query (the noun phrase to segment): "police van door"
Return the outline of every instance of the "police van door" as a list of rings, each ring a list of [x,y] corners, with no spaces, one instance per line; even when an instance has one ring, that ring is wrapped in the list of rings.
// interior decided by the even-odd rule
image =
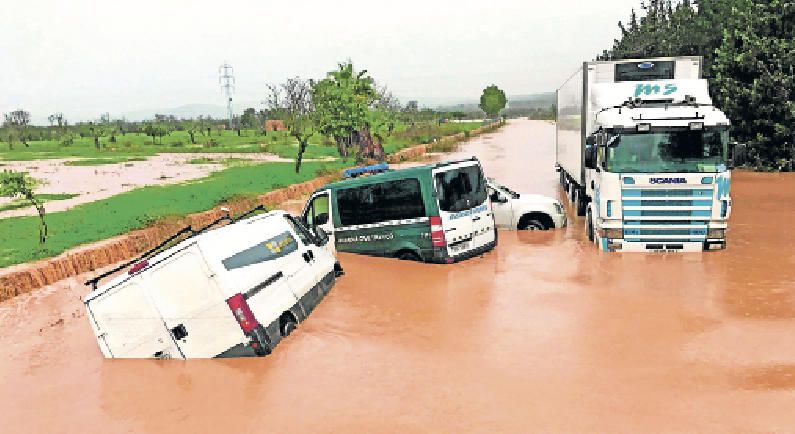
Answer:
[[[329,237],[328,248],[335,252],[335,240],[334,227],[332,215],[332,209],[330,199],[331,194],[330,190],[325,190],[315,194],[311,197],[303,214],[303,220],[307,227],[311,229],[315,227],[319,227],[323,229]]]
[[[152,271],[147,276],[149,293],[162,315],[167,327],[185,358],[209,358],[214,357],[234,346],[247,340],[229,307],[225,298],[203,256],[198,246],[194,244],[176,253],[170,258],[154,266]]]

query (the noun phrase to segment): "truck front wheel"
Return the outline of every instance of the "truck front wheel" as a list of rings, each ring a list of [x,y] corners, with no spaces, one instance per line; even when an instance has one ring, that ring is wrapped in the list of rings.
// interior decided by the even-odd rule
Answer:
[[[584,216],[586,213],[587,201],[584,194],[582,189],[575,188],[574,198],[573,203],[574,201],[574,206],[576,210],[576,214],[579,216]]]
[[[587,208],[586,227],[586,233],[589,241],[593,242],[595,240],[594,231],[591,208]]]

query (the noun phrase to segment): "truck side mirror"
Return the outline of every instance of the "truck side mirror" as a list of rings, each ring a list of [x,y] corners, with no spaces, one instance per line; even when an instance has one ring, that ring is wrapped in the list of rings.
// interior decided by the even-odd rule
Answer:
[[[584,159],[584,164],[586,168],[591,169],[595,169],[595,152],[596,148],[593,146],[586,146],[585,150]]]

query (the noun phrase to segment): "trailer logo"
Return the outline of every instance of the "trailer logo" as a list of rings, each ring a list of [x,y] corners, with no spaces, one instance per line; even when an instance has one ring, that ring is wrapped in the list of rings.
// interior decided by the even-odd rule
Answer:
[[[670,83],[665,85],[663,89],[661,86],[656,84],[637,84],[635,90],[635,97],[639,97],[643,95],[648,96],[661,94],[664,96],[670,95],[678,90],[678,87],[674,84]]]
[[[684,184],[688,181],[682,177],[676,178],[666,177],[661,178],[650,178],[649,181],[650,184]]]

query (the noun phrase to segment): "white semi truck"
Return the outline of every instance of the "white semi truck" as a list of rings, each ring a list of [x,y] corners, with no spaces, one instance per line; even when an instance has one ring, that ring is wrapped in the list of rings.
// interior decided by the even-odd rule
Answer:
[[[556,168],[560,173],[560,181],[579,216],[585,216],[587,236],[603,251],[617,252],[703,251],[725,249],[727,221],[731,213],[730,182],[728,151],[729,119],[713,105],[706,80],[701,77],[702,61],[700,57],[664,58],[587,62],[557,90],[557,117]]]

